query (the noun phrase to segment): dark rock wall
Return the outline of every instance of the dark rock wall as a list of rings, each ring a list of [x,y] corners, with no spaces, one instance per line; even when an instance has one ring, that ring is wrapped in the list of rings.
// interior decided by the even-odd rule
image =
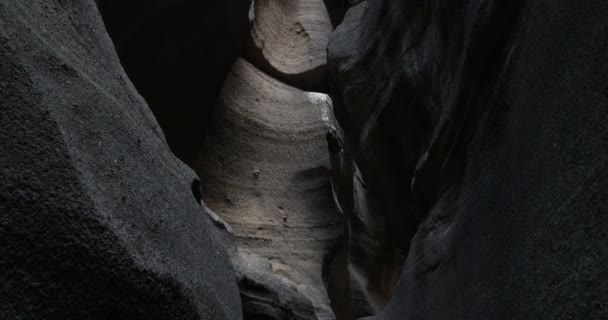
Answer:
[[[0,278],[0,319],[241,319],[242,315],[236,279],[223,246],[203,209],[196,202],[190,189],[195,174],[172,155],[153,116],[124,73],[93,1],[4,0],[0,4]]]
[[[251,0],[200,1],[196,0],[96,0],[108,31],[112,38],[123,66],[139,92],[146,100],[157,119],[173,152],[186,163],[191,164],[195,155],[200,148],[217,98],[226,75],[245,44],[249,33],[249,20],[248,16]]]
[[[333,135],[334,188],[350,224],[344,263],[350,264],[348,285],[335,289],[350,297],[341,307],[355,317],[378,312],[390,297],[390,301],[378,319],[599,319],[608,317],[608,246],[608,175],[608,4],[602,1],[400,1],[368,1],[351,8],[330,41],[328,53],[330,80],[336,116],[343,130]],[[402,270],[399,282],[392,277],[395,269]]]

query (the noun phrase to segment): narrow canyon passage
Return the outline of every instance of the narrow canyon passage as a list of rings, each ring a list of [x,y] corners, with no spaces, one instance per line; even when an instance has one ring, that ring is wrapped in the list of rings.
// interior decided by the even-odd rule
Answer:
[[[266,1],[255,1],[255,12],[250,41],[243,57],[238,59],[226,79],[212,118],[211,127],[194,167],[201,179],[203,202],[231,227],[237,247],[235,266],[249,278],[247,264],[257,264],[256,273],[265,268],[267,272],[261,284],[268,287],[269,283],[278,282],[280,296],[284,290],[293,291],[299,303],[313,305],[299,309],[285,302],[285,308],[296,311],[296,319],[334,319],[324,281],[324,265],[342,232],[343,224],[333,200],[330,179],[330,166],[326,135],[334,125],[332,105],[329,95],[303,90],[307,88],[321,88],[326,66],[325,48],[331,27],[326,9],[321,1]],[[273,304],[257,294],[247,294],[246,282],[241,281],[246,317],[280,317],[253,306]]]
[[[608,1],[376,0],[0,0],[0,319],[289,320],[467,320],[608,319],[608,28]]]

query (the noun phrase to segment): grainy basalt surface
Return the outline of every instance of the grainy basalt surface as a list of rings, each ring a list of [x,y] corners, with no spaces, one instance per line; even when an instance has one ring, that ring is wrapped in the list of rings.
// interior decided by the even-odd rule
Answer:
[[[608,316],[608,275],[604,266],[608,260],[608,215],[608,97],[605,92],[608,85],[608,5],[600,0],[575,3],[570,1],[424,1],[366,1],[350,9],[336,32],[331,37],[328,54],[331,91],[337,120],[342,129],[333,136],[334,187],[350,226],[345,256],[335,265],[350,264],[347,280],[337,284],[338,297],[347,295],[339,307],[346,318],[379,313],[376,319],[601,319]],[[393,277],[396,267],[400,272],[400,281]],[[401,269],[400,254],[407,258]],[[379,247],[387,254],[378,256]]]
[[[152,114],[123,71],[93,1],[4,0],[0,4],[0,240],[0,319],[242,319],[238,288],[228,257],[209,219],[193,197],[189,187],[196,175],[172,155]]]

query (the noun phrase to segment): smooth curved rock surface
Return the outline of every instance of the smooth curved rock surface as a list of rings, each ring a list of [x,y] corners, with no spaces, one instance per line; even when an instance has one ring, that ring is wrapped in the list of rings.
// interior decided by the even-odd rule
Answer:
[[[608,317],[607,289],[608,229],[608,134],[608,54],[608,4],[602,1],[573,2],[561,0],[550,3],[523,1],[400,1],[367,1],[349,10],[342,24],[330,39],[328,61],[335,113],[342,130],[335,133],[332,157],[337,198],[350,225],[347,246],[346,256],[341,263],[349,268],[350,285],[341,292],[350,296],[342,307],[356,317],[381,311],[372,298],[379,293],[390,301],[375,319],[602,319]],[[399,267],[398,250],[407,256],[394,294],[361,285],[383,274],[382,270],[391,264],[390,259],[377,259],[377,245],[394,250],[392,266]],[[363,302],[369,302],[369,308],[359,309]]]
[[[254,257],[268,265],[267,272],[274,275],[275,280],[293,287],[314,305],[316,319],[333,319],[322,277],[325,258],[341,234],[342,222],[334,207],[329,178],[329,161],[325,136],[331,125],[331,100],[324,94],[306,92],[286,85],[265,74],[244,60],[238,59],[229,75],[219,99],[213,127],[195,167],[201,178],[202,193],[205,203],[231,226],[240,255]],[[297,319],[315,319],[309,316],[296,316]]]
[[[191,194],[190,185],[195,177],[194,173],[172,155],[152,114],[123,71],[93,1],[3,0],[0,5],[0,194],[0,319],[242,319],[237,283],[225,250],[209,220]]]
[[[265,72],[277,79],[291,85],[305,90],[318,91],[324,90],[327,57],[326,52],[327,45],[332,26],[328,12],[322,0],[254,0],[255,10],[255,18],[252,26],[250,39],[246,52],[246,58]]]
[[[219,1],[197,0],[96,0],[108,31],[113,40],[122,64],[130,78],[151,108],[161,127],[173,152],[183,161],[190,164],[199,150],[223,82],[232,65],[244,47],[249,33],[249,15],[250,0],[227,0]]]

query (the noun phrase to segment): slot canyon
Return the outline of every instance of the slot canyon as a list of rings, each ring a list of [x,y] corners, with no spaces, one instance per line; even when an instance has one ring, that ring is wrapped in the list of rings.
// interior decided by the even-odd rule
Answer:
[[[222,0],[0,0],[0,319],[418,320],[459,319],[608,319],[608,2],[600,0],[577,1],[567,0]]]

